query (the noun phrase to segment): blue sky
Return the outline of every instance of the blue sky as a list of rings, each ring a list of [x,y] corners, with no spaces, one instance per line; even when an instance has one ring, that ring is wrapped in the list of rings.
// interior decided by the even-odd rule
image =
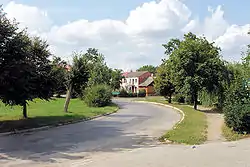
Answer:
[[[245,24],[250,22],[250,20],[248,17],[250,13],[249,7],[250,5],[250,1],[246,0],[201,0],[186,0],[185,2],[190,9],[196,14],[202,17],[206,16],[207,14],[207,7],[210,6],[214,8],[219,5],[222,5],[223,9],[225,12],[225,19],[226,17],[228,21],[233,24]]]
[[[72,1],[66,0],[16,0],[15,2],[39,7],[44,9],[48,11],[48,13],[60,23],[63,23],[81,18],[84,18],[90,20],[98,20],[108,18],[122,20],[126,19],[128,15],[130,10],[134,9],[140,5],[146,2],[150,2],[151,0],[97,0],[76,0]],[[249,5],[250,7],[250,1],[246,0],[242,0],[238,1],[234,0],[185,0],[184,2],[192,11],[194,15],[203,18],[208,14],[207,10],[208,6],[215,7],[219,5],[222,5],[226,17],[230,23],[239,24],[245,24],[250,22],[249,16],[250,14]]]
[[[30,34],[40,36],[48,41],[51,47],[52,53],[65,59],[70,61],[72,52],[77,51],[84,50],[89,47],[93,47],[97,48],[104,54],[109,65],[115,68],[130,69],[135,69],[142,65],[150,64],[157,65],[161,63],[161,59],[165,57],[162,43],[167,42],[170,38],[179,37],[190,31],[198,35],[204,35],[218,46],[222,48],[222,53],[223,58],[229,61],[239,61],[242,57],[241,52],[246,50],[246,44],[250,44],[250,36],[246,34],[250,29],[249,9],[250,4],[250,0],[242,0],[238,1],[234,0],[125,0],[75,0],[71,1],[67,0],[0,0],[4,5],[4,9],[10,19],[15,18],[20,24],[21,28],[27,27]]]

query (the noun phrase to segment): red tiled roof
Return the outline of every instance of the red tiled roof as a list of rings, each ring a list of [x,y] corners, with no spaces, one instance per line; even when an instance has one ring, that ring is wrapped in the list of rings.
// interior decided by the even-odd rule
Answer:
[[[122,76],[130,78],[128,77],[139,77],[146,73],[148,73],[148,71],[138,71],[136,72],[126,72],[122,74]]]

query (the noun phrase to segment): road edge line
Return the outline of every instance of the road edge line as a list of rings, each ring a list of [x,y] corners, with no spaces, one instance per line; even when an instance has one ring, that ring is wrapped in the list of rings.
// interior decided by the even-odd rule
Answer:
[[[184,121],[185,117],[185,113],[180,109],[176,107],[174,107],[170,105],[160,103],[156,102],[141,101],[135,101],[133,102],[140,103],[144,103],[158,105],[163,106],[169,108],[171,108],[178,111],[180,114],[181,112],[181,119],[174,125],[173,129],[177,127],[176,126],[180,124],[180,123]]]

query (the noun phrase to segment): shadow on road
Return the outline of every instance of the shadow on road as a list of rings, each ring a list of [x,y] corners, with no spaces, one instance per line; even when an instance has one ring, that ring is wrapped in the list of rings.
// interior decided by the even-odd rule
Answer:
[[[125,114],[117,113],[117,114],[108,116],[104,119],[98,119],[90,121],[51,129],[47,131],[42,131],[38,132],[13,135],[4,137],[0,137],[0,164],[2,159],[12,159],[12,158],[24,160],[31,160],[37,162],[54,162],[54,158],[60,158],[72,160],[85,158],[82,153],[97,152],[108,152],[119,151],[125,149],[131,149],[145,147],[153,147],[156,143],[155,139],[142,133],[134,132],[130,130],[127,130],[127,127],[132,127],[142,120],[149,119],[148,116],[140,115]],[[126,108],[127,103],[122,103],[122,107]],[[122,117],[122,121],[116,121],[121,120]]]

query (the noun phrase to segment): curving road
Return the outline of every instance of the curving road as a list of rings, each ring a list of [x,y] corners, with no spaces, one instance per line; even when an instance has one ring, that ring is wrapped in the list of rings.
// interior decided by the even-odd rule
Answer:
[[[166,130],[171,129],[176,122],[180,119],[180,115],[171,109],[159,106],[148,104],[135,103],[124,100],[115,100],[116,103],[120,105],[121,108],[118,113],[108,116],[89,121],[51,129],[46,131],[42,131],[11,136],[0,137],[0,162],[1,166],[6,166],[15,165],[19,167],[23,166],[27,167],[28,163],[32,166],[41,164],[42,165],[65,161],[65,160],[70,161],[84,160],[91,155],[101,153],[109,153],[120,152],[128,149],[130,150],[136,148],[150,148],[157,145],[157,138],[163,134]]]

